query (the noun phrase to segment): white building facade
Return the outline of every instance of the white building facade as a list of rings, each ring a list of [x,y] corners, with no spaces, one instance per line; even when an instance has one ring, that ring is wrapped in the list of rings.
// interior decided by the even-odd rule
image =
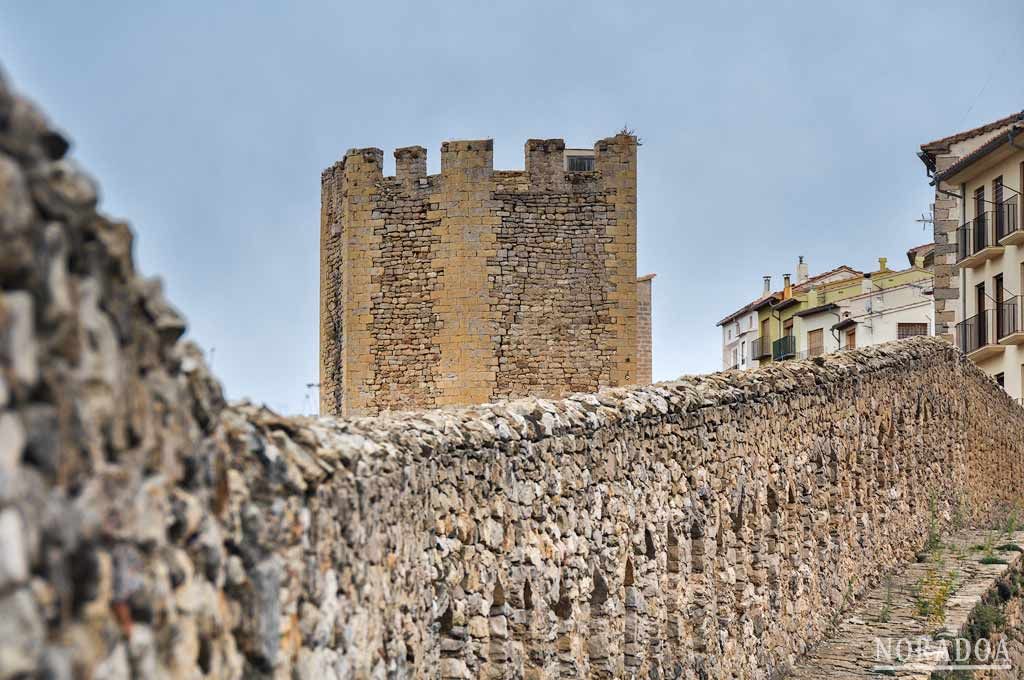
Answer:
[[[760,332],[758,318],[758,310],[763,302],[772,296],[770,288],[771,276],[764,276],[762,296],[717,322],[722,334],[722,351],[721,358],[723,370],[754,368],[761,363],[752,357],[752,347],[759,337]]]
[[[802,356],[809,356],[873,345],[914,336],[934,334],[934,312],[932,282],[918,281],[885,288],[877,288],[870,277],[864,277],[862,294],[812,308],[796,313],[794,331],[804,337]]]
[[[756,311],[748,311],[724,323],[719,324],[722,329],[722,366],[723,370],[738,368],[750,368],[755,366],[759,363],[751,358],[750,343],[758,337],[758,331],[757,322],[758,316]]]
[[[921,156],[937,189],[935,234],[943,239],[945,262],[950,263],[948,275],[936,284],[936,316],[944,329],[971,360],[1018,401],[1024,397],[1024,267],[1024,137],[1024,112],[922,146]]]

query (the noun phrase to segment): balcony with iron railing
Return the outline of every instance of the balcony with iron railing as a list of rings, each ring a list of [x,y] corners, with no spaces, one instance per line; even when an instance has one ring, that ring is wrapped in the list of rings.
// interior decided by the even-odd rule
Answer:
[[[1024,230],[1018,196],[1014,196],[997,206],[996,215],[996,236],[1001,246],[1024,244]]]
[[[996,321],[997,327],[997,340],[1000,345],[1015,345],[1024,343],[1024,320],[1020,296],[1015,296],[997,305]]]
[[[998,342],[999,338],[1001,316],[998,309],[990,309],[981,312],[960,322],[956,326],[956,337],[958,347],[970,358],[975,361],[980,361],[1003,352],[1005,347]]]
[[[772,357],[774,361],[779,361],[796,357],[796,336],[789,335],[781,338],[773,342],[772,347]]]
[[[983,212],[970,222],[957,229],[958,263],[961,267],[974,267],[1002,254],[1005,245],[1015,245],[1024,242],[1024,232],[1021,228],[1019,203],[1016,196],[996,206],[994,210]]]
[[[769,337],[765,336],[762,336],[755,339],[751,342],[751,360],[756,361],[771,357],[771,341]]]

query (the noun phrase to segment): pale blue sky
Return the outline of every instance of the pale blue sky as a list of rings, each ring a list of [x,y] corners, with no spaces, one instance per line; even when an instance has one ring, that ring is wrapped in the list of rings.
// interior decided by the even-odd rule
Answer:
[[[927,209],[932,194],[915,151],[920,143],[1024,109],[1019,69],[1024,62],[1024,4],[1016,0],[985,2],[667,2],[663,3],[269,2],[60,3],[38,0],[7,0],[0,5],[0,61],[17,87],[33,96],[74,139],[74,155],[102,182],[104,210],[133,221],[141,270],[164,277],[171,299],[188,314],[191,336],[207,349],[232,398],[249,396],[287,413],[307,409],[305,383],[316,380],[319,172],[351,147],[379,146],[393,168],[392,148],[419,143],[429,149],[431,171],[437,171],[439,144],[446,139],[494,137],[497,168],[522,168],[522,145],[528,137],[563,137],[570,146],[587,146],[627,124],[643,137],[639,163],[639,273],[655,272],[654,341],[656,379],[719,368],[718,319],[760,293],[761,275],[794,272],[797,255],[806,255],[813,273],[845,263],[869,269],[881,254],[900,264],[908,247],[931,240],[914,219]]]

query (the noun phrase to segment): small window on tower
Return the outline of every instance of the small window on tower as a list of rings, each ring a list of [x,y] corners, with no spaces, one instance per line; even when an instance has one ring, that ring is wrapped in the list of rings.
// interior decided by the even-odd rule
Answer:
[[[593,171],[595,166],[595,158],[592,156],[570,156],[567,158],[568,166],[568,170],[573,172],[584,171]]]

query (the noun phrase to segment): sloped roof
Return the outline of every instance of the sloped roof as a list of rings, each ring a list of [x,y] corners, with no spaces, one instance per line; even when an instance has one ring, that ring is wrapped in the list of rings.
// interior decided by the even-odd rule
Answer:
[[[794,286],[794,290],[802,291],[807,289],[812,285],[821,281],[821,280],[840,273],[848,273],[850,278],[864,276],[862,272],[846,265],[841,266],[809,278],[805,281],[799,283]]]
[[[755,310],[773,298],[777,297],[781,297],[781,293],[777,292],[773,292],[762,296],[730,314],[718,322],[715,326],[721,326],[746,313]]]
[[[934,180],[937,182],[953,176],[984,157],[1008,143],[1010,134],[999,134],[943,171],[935,173]],[[1024,125],[1015,125],[1007,132],[1019,135],[1024,131]]]
[[[794,313],[794,316],[801,317],[815,314],[821,312],[839,308],[839,305],[833,302],[826,303]]]
[[[823,279],[844,272],[849,273],[851,278],[864,275],[863,273],[846,265],[842,265],[836,268],[808,278],[806,281],[793,285],[793,290],[801,292]],[[782,299],[783,291],[774,291],[755,300],[725,317],[715,325],[721,326],[746,313],[757,309],[773,299]]]
[[[908,249],[906,253],[911,266],[915,266],[915,260],[918,255],[925,257],[935,249],[935,242],[919,245]]]
[[[1010,124],[1017,120],[1024,119],[1024,111],[1020,111],[995,121],[939,139],[921,145],[921,150],[925,152],[933,152],[946,150],[953,144],[981,135],[988,133]]]

